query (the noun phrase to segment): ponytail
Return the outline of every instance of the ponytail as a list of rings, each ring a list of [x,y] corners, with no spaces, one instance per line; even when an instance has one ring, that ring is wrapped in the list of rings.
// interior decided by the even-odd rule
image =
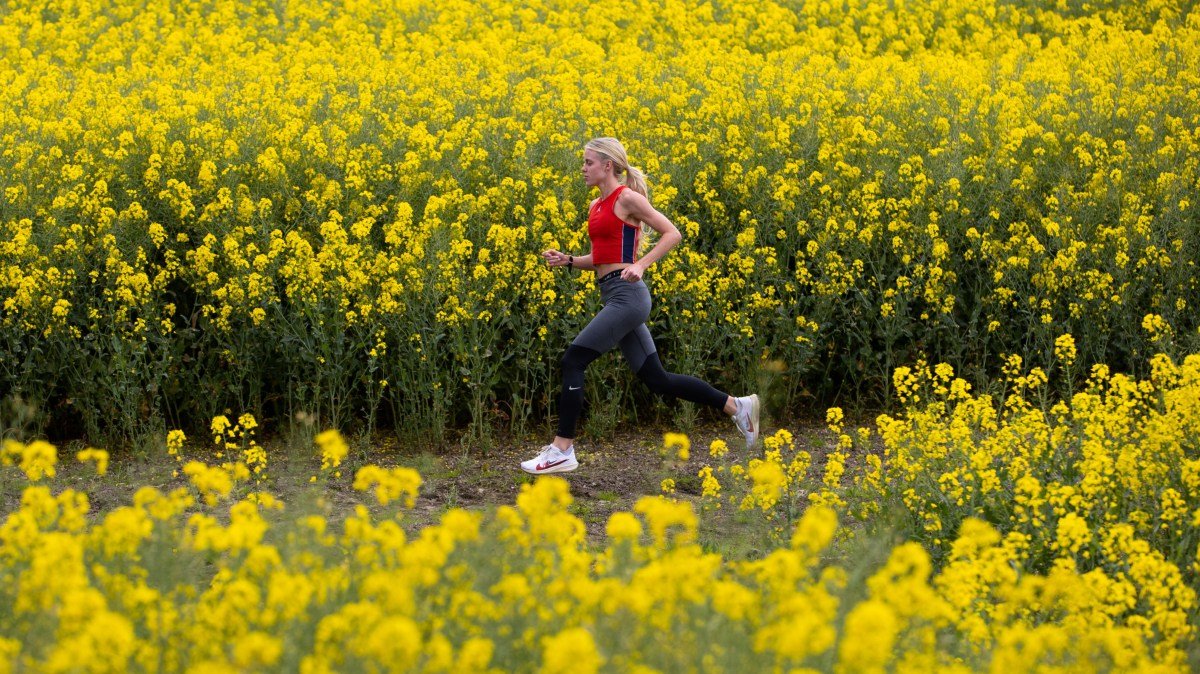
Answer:
[[[645,180],[646,176],[637,168],[629,166],[625,174],[625,178],[624,183],[626,187],[640,194],[649,200],[648,188]],[[652,228],[644,222],[640,222],[641,235],[639,249],[640,247],[639,256],[645,248],[649,238],[653,232]]]
[[[646,182],[646,176],[637,168],[629,166],[625,174],[624,184],[629,188],[645,197],[649,198],[648,190]]]

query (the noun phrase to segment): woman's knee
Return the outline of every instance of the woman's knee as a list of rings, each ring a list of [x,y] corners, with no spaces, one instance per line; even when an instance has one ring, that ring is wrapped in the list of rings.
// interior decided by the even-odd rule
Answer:
[[[590,363],[600,356],[601,354],[593,349],[577,345],[573,343],[568,346],[560,362],[564,374],[569,373],[582,373]]]
[[[652,353],[646,359],[641,368],[637,369],[636,376],[653,392],[660,395],[669,395],[671,391],[670,375],[666,372],[658,358],[656,353]]]

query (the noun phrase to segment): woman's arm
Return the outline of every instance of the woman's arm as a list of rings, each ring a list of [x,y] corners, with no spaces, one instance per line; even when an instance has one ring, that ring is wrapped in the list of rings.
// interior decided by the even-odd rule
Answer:
[[[659,240],[651,250],[632,265],[623,270],[622,278],[633,283],[640,280],[645,270],[681,242],[682,237],[676,226],[665,216],[651,205],[645,196],[628,189],[618,195],[616,207],[626,211],[627,216],[622,218],[626,222],[644,222],[660,234]]]
[[[575,256],[552,249],[544,251],[543,255],[547,262],[548,266],[553,267],[567,266],[569,262],[572,268],[588,271],[592,271],[596,268],[592,262],[592,255]]]
[[[595,266],[592,262],[592,254],[589,254],[581,256],[573,256],[573,268],[588,271],[595,271]]]

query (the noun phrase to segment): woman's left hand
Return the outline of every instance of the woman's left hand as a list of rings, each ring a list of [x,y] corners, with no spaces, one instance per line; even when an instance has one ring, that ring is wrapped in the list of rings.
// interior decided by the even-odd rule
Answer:
[[[621,278],[631,283],[635,283],[641,280],[644,270],[639,264],[634,264],[623,269],[621,274]]]
[[[543,252],[543,256],[550,267],[559,267],[567,265],[571,258],[568,254],[559,251],[555,249],[550,249]]]

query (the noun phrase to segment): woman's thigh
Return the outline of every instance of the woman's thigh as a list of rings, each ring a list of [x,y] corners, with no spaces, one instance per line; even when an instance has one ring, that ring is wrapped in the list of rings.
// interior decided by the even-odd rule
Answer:
[[[650,299],[649,294],[643,283],[629,284],[624,281],[618,281],[627,285],[610,288],[602,294],[604,305],[601,310],[574,339],[571,343],[603,353],[615,348],[628,335],[640,327],[644,329],[650,310]],[[645,337],[649,337],[648,330]]]
[[[619,344],[622,354],[632,371],[636,373],[641,369],[649,355],[656,352],[656,347],[647,326],[643,323],[620,339]]]

